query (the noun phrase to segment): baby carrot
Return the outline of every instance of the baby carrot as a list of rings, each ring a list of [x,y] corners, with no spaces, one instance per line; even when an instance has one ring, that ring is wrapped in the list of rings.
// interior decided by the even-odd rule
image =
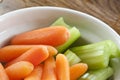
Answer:
[[[58,53],[57,49],[51,46],[47,46],[47,47],[49,54],[50,57],[56,55]]]
[[[45,46],[43,47],[47,47],[49,54],[49,56],[52,56],[57,54],[57,50],[53,47],[48,45],[8,45],[10,46],[6,46],[2,48],[0,48],[0,62],[7,62],[14,59],[18,57],[30,49],[34,47],[38,47],[39,46],[40,47]]]
[[[48,51],[46,47],[42,46],[43,47],[34,47],[29,50],[17,58],[7,63],[6,66],[10,65],[19,61],[29,61],[30,62],[35,66],[39,64],[45,60],[45,58],[46,60],[49,55]]]
[[[8,75],[6,73],[4,68],[2,64],[0,62],[0,80],[9,80]]]
[[[56,57],[56,69],[57,79],[60,80],[70,80],[70,75],[69,64],[67,59],[65,55],[61,54],[58,54]]]
[[[43,69],[42,80],[57,80],[55,70],[56,65],[55,67],[55,62],[54,57],[50,57],[46,60],[45,60]]]
[[[70,80],[76,80],[87,71],[88,67],[87,64],[83,63],[77,63],[79,64],[72,65],[70,68]]]
[[[11,44],[20,44],[18,45],[25,44],[30,44],[28,45],[33,44],[41,44],[54,46],[58,46],[66,42],[69,38],[70,34],[67,28],[66,28],[62,26],[58,26],[54,27],[48,27],[35,30],[23,33],[16,36],[11,40]]]
[[[10,79],[11,80],[17,80],[22,79],[31,73],[34,68],[33,64],[29,62],[25,61],[21,61],[16,63],[15,63],[7,67],[5,70]]]
[[[32,73],[23,79],[25,80],[41,80],[43,69],[43,65],[41,64],[35,67],[35,69],[31,72]]]
[[[25,46],[11,45],[7,46],[6,46],[2,48],[0,48],[0,61],[3,62],[7,62],[13,59],[18,57],[19,56],[23,53],[30,49],[32,47]]]

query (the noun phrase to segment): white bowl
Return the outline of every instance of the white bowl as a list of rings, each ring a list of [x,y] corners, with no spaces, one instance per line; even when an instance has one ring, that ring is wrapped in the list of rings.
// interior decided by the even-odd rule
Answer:
[[[66,23],[71,24],[69,25],[75,26],[80,30],[81,34],[81,44],[83,44],[87,42],[92,43],[104,40],[109,40],[107,39],[114,41],[120,48],[120,38],[118,34],[111,28],[108,25],[96,18],[87,14],[77,11],[69,9],[56,7],[30,7],[32,8],[27,8],[14,11],[8,13],[1,16],[0,17],[0,47],[4,46],[9,40],[10,39],[17,34],[27,31],[42,27],[46,27],[53,23],[56,19],[60,17],[64,17]]]
[[[0,17],[0,47],[1,47],[6,44],[5,43],[9,41],[9,39],[13,37],[14,35],[27,31],[42,27],[46,27],[50,25],[52,23],[58,18],[60,17],[64,17],[66,23],[70,24],[71,25],[75,26],[80,30],[81,34],[81,44],[84,44],[84,42],[88,42],[90,43],[97,42],[103,40],[109,39],[112,40],[120,47],[120,38],[118,34],[111,28],[108,25],[96,18],[87,14],[77,11],[69,9],[56,7],[30,7],[32,8],[27,8],[14,11],[7,13],[1,16]]]

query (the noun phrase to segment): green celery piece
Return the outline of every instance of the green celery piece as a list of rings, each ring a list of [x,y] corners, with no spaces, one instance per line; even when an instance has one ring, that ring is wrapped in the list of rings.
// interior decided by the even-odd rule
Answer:
[[[113,75],[113,69],[110,67],[105,68],[96,70],[93,70],[89,71],[79,78],[78,80],[105,80],[109,78],[109,77]]]
[[[111,55],[110,57],[112,58],[115,57],[120,57],[120,53],[118,47],[113,41],[109,40],[107,40],[107,42],[109,49],[111,52],[110,51]]]
[[[114,71],[113,78],[115,80],[120,80],[120,57],[118,58],[113,58],[110,60],[110,64]]]
[[[56,47],[59,53],[60,51],[61,53],[65,51],[65,49],[66,51],[68,47],[73,43],[80,37],[80,33],[78,29],[75,27],[71,27],[67,24],[65,23],[63,17],[61,17],[57,19],[52,25],[53,26],[64,26],[68,28],[70,33],[70,37],[68,41],[65,43],[61,45]]]
[[[81,60],[77,55],[68,49],[65,53],[64,53],[67,58],[69,62],[70,66],[80,62]]]
[[[111,54],[109,49],[111,48],[109,47],[108,46],[108,40],[104,41],[103,41],[96,43],[86,45],[77,47],[74,47],[70,49],[72,51],[78,55],[82,61],[83,62],[88,64],[88,68],[91,69],[99,69],[107,67],[109,63],[109,58]]]
[[[61,17],[57,19],[52,25],[53,26],[64,26],[68,28],[72,28],[67,24],[65,23],[63,17]]]

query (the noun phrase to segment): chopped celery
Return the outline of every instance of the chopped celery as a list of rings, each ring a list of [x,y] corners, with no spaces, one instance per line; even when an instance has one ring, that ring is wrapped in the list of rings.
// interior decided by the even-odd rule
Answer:
[[[109,77],[113,75],[113,69],[110,67],[105,68],[96,70],[93,70],[89,71],[83,75],[83,76],[78,79],[79,80],[105,80],[109,78]]]
[[[105,41],[104,41],[92,44],[82,46],[76,47],[71,48],[71,52],[72,51],[78,55],[81,59],[83,62],[88,64],[89,69],[98,69],[107,67],[109,63],[109,57],[111,54],[110,53],[110,49],[109,51],[110,47],[108,47],[108,40],[107,40]]]
[[[68,50],[64,53],[67,58],[69,62],[70,66],[80,62],[81,60],[76,54],[69,50]]]
[[[58,51],[59,52],[63,52],[73,43],[80,37],[80,33],[78,29],[75,27],[71,27],[67,24],[65,23],[63,18],[61,17],[59,18],[51,25],[56,26],[64,26],[68,28],[70,32],[70,36],[69,40],[65,43],[61,45],[56,47]]]
[[[113,78],[115,80],[120,80],[120,57],[118,58],[112,58],[110,61],[110,63],[114,71]]]
[[[64,26],[68,28],[72,28],[70,26],[65,23],[63,17],[61,17],[57,19],[52,25],[53,26],[60,26],[58,25],[63,26]]]
[[[110,52],[111,56],[109,56],[113,58],[114,57],[119,57],[120,55],[119,50],[117,46],[113,41],[109,40],[105,41],[107,42]]]

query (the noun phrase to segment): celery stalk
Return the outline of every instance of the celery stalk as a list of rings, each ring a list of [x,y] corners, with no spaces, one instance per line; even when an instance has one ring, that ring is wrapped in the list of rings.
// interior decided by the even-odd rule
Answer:
[[[111,58],[115,57],[119,57],[120,55],[120,53],[118,47],[113,41],[109,40],[107,40],[107,43],[110,50],[111,56],[110,55]]]
[[[114,72],[113,76],[114,80],[120,80],[120,57],[118,58],[112,58],[110,61],[110,63],[114,71]]]
[[[75,27],[71,27],[67,24],[65,23],[63,18],[61,17],[57,19],[52,25],[53,26],[64,26],[68,28],[70,33],[70,37],[68,41],[65,43],[61,45],[56,47],[58,51],[59,52],[63,52],[73,43],[80,37],[80,33],[78,29]]]
[[[83,76],[78,79],[79,80],[105,80],[109,78],[109,77],[113,75],[113,69],[110,67],[105,68],[96,70],[93,70],[89,71],[83,75]]]
[[[53,26],[64,26],[68,28],[72,28],[67,24],[65,23],[63,17],[61,17],[57,19],[52,25]]]
[[[81,60],[76,54],[69,50],[68,50],[64,53],[67,58],[69,62],[70,66],[80,62]]]
[[[108,40],[107,40],[105,41],[104,41],[92,44],[82,46],[76,47],[71,48],[71,52],[72,51],[78,55],[81,59],[83,62],[88,64],[89,69],[98,69],[107,67],[109,63],[109,57],[111,54],[110,47],[108,47]]]

